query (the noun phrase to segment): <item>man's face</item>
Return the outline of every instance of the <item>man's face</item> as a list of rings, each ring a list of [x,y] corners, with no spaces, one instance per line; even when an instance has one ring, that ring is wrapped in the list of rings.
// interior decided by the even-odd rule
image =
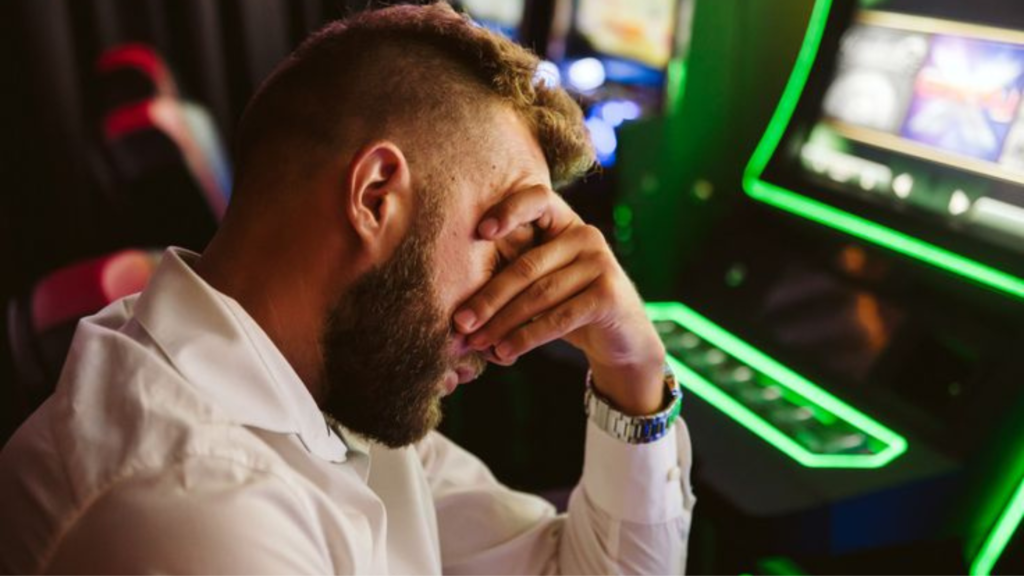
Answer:
[[[441,421],[440,399],[460,384],[475,379],[485,369],[485,359],[467,347],[464,336],[453,330],[452,317],[457,307],[492,277],[503,265],[533,245],[533,229],[525,229],[497,242],[482,240],[476,230],[486,211],[511,192],[535,185],[550,186],[547,164],[537,142],[525,124],[510,110],[493,118],[491,143],[464,158],[458,174],[426,180],[451,183],[447,190],[436,184],[416,191],[416,196],[422,200],[415,224],[387,262],[362,276],[328,315],[321,341],[324,361],[325,409],[347,428],[390,447],[405,446],[420,439]]]

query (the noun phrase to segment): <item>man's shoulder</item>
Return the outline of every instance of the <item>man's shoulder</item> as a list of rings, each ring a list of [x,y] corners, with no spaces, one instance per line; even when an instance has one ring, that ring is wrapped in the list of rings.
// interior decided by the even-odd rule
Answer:
[[[272,462],[253,460],[237,453],[212,451],[187,453],[180,460],[157,467],[125,470],[66,523],[42,558],[40,567],[52,572],[87,570],[108,573],[133,572],[230,572],[255,572],[267,570],[268,563],[290,573],[329,571],[317,522],[295,481]]]
[[[248,430],[234,422],[203,398],[179,375],[131,316],[134,298],[129,297],[80,322],[56,391],[17,431],[0,453],[0,508],[6,510],[0,526],[0,566],[17,572],[34,571],[36,562],[65,537],[63,532],[101,501],[113,509],[140,511],[138,497],[149,487],[190,494],[190,502],[199,502],[209,490],[251,493],[271,484],[282,488],[279,494],[297,493],[282,458]]]
[[[292,531],[310,531],[312,506],[303,480],[295,475],[279,455],[242,425],[208,419],[161,401],[145,412],[104,410],[102,405],[77,406],[66,389],[55,394],[22,426],[0,454],[0,507],[6,511],[0,525],[0,568],[15,573],[35,572],[45,567],[69,570],[83,562],[100,561],[101,572],[146,571],[146,554],[171,563],[181,542],[196,541],[205,563],[217,560],[217,549],[236,558],[243,553],[242,544],[257,545],[268,531],[266,519]],[[128,393],[121,399],[124,403],[143,402]],[[185,569],[184,565],[166,564],[166,570]],[[237,537],[233,545],[224,539],[233,532]]]
[[[24,458],[55,458],[62,462],[66,479],[76,485],[77,492],[88,492],[108,483],[112,477],[124,475],[126,470],[159,469],[188,458],[203,457],[227,459],[236,458],[257,469],[280,464],[280,459],[274,451],[202,394],[180,374],[131,314],[134,296],[113,304],[96,315],[82,320],[77,329],[55,392],[26,422],[4,450],[3,459],[10,452]]]

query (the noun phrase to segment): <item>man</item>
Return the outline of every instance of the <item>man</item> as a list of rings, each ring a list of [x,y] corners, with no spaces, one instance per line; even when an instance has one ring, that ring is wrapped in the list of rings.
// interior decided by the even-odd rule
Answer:
[[[147,289],[81,322],[57,391],[5,447],[0,464],[0,563],[14,572],[475,573],[665,573],[682,569],[693,499],[689,489],[689,441],[678,413],[677,387],[663,371],[665,353],[637,295],[598,231],[584,224],[552,190],[593,164],[580,112],[564,92],[535,83],[536,57],[463,19],[444,4],[422,8],[396,7],[357,16],[319,31],[278,68],[249,105],[240,130],[236,192],[222,227],[202,257],[171,248]],[[592,391],[583,477],[562,517],[541,499],[503,488],[479,461],[436,433],[440,397],[477,376],[487,361],[506,365],[545,342],[563,338],[580,349],[590,362]]]

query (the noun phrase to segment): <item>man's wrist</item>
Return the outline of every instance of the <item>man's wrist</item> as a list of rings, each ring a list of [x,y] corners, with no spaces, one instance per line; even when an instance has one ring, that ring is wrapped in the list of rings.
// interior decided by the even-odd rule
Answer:
[[[632,416],[642,416],[656,413],[663,408],[664,394],[664,355],[659,361],[653,360],[639,364],[616,366],[605,366],[591,362],[592,384],[596,391],[622,413]]]

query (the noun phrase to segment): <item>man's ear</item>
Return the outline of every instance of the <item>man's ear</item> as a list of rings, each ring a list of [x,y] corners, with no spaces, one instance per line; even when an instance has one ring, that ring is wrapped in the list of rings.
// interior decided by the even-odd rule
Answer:
[[[379,141],[367,145],[360,149],[351,160],[344,184],[346,216],[355,232],[363,242],[365,247],[375,251],[389,252],[405,234],[411,221],[413,195],[410,170],[406,157],[398,146],[388,141]]]

